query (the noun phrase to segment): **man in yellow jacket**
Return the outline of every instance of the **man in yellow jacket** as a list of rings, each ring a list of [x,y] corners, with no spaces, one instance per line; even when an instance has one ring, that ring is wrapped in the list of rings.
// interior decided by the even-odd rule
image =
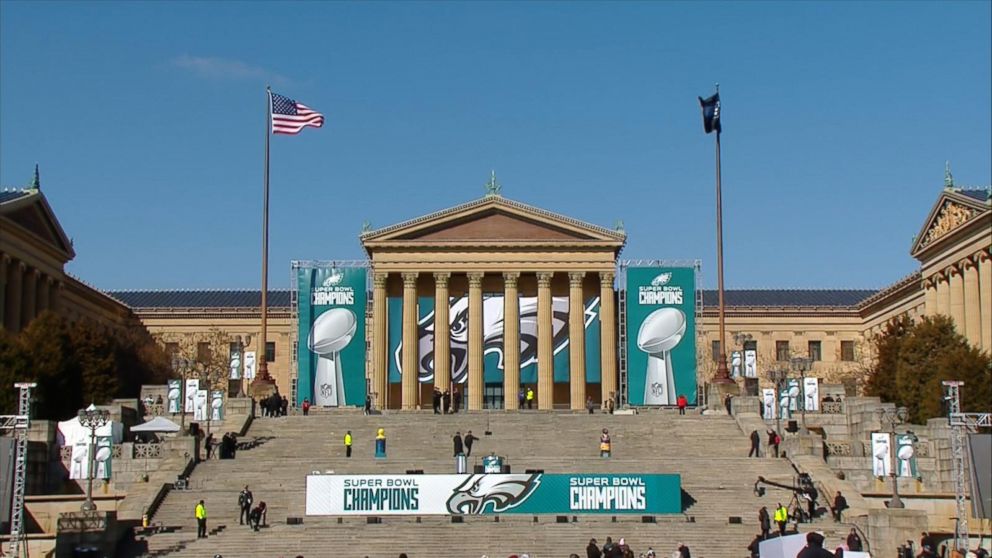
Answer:
[[[205,507],[204,500],[200,500],[195,509],[195,517],[197,521],[197,538],[207,538],[207,533],[206,520],[207,516]]]
[[[344,436],[344,444],[346,451],[346,457],[350,459],[352,452],[352,446],[353,440],[352,435],[349,429]]]
[[[780,503],[779,504],[774,513],[774,521],[778,524],[780,535],[784,535],[786,530],[786,526],[788,521],[788,511],[786,507]]]

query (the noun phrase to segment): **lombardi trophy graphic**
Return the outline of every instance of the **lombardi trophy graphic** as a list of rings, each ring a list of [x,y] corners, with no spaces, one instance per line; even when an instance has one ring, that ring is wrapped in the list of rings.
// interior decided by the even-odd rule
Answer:
[[[644,405],[671,405],[676,403],[677,396],[670,352],[682,340],[687,324],[685,314],[677,308],[667,307],[656,310],[647,316],[640,326],[637,338],[637,347],[648,354],[644,393]]]
[[[353,312],[345,308],[332,308],[319,316],[314,322],[308,341],[310,350],[318,356],[314,384],[314,404],[318,406],[338,406],[345,404],[342,366],[340,353],[353,339],[357,326],[357,318]]]

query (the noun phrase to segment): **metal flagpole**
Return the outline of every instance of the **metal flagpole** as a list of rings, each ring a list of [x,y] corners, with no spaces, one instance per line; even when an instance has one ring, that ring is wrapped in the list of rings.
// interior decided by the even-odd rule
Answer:
[[[719,324],[720,351],[717,372],[713,383],[723,384],[734,383],[729,377],[729,371],[727,365],[725,316],[724,287],[723,252],[722,217],[721,157],[721,144],[720,139],[721,131],[717,127],[716,132],[716,189],[717,253]],[[719,95],[719,84],[716,84],[716,91]]]
[[[261,314],[261,331],[259,342],[260,361],[256,378],[252,382],[253,392],[258,393],[257,386],[264,383],[272,384],[268,373],[266,353],[267,337],[267,294],[268,272],[268,235],[269,213],[269,169],[272,99],[271,88],[266,86],[266,118],[265,141],[262,233],[262,255],[261,266],[262,270],[260,310]]]

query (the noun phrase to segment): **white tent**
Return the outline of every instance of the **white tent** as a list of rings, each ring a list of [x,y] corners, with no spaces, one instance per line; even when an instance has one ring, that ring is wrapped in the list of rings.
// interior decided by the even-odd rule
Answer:
[[[142,424],[130,428],[131,433],[132,432],[165,433],[175,433],[180,431],[180,426],[168,419],[161,417],[154,417],[154,418]]]
[[[78,416],[69,420],[58,422],[57,442],[60,447],[68,446],[72,448],[72,456],[69,467],[70,479],[87,479],[89,474],[89,447],[91,430],[81,425]],[[95,478],[110,478],[110,458],[112,444],[120,444],[123,439],[123,423],[112,421],[95,430],[95,434],[97,449],[96,457],[97,465],[97,473]]]
[[[759,545],[759,551],[761,558],[795,558],[806,545],[806,533],[797,534],[773,538],[762,541]],[[845,558],[870,558],[869,553],[848,551],[845,550],[844,554]],[[823,547],[831,552],[839,545],[830,545],[831,541],[826,541]]]

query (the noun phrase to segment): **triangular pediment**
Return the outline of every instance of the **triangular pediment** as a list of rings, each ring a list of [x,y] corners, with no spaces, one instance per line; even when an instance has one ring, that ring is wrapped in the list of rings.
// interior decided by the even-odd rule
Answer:
[[[387,242],[436,242],[440,243],[485,241],[490,242],[586,242],[614,243],[620,248],[626,239],[624,233],[589,224],[498,196],[488,197],[388,227],[363,234],[361,240],[366,246]]]
[[[947,189],[941,194],[916,238],[910,252],[914,257],[944,237],[968,223],[981,214],[989,211],[989,205],[952,189]]]
[[[37,239],[60,256],[63,264],[72,259],[75,254],[72,245],[43,195],[38,190],[25,190],[22,195],[14,197],[0,204],[0,218],[8,221],[7,226],[18,228]]]

